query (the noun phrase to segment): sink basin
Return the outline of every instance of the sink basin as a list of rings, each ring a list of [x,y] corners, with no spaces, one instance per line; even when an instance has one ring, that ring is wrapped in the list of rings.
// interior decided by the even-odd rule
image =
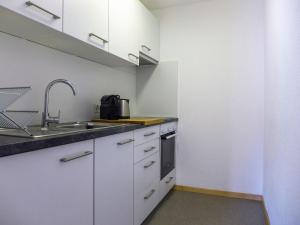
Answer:
[[[87,132],[96,130],[100,130],[115,127],[124,126],[124,124],[120,124],[100,123],[95,124],[87,122],[77,122],[75,123],[55,124],[46,129],[45,129],[40,126],[32,126],[28,127],[28,131],[31,135],[28,134],[22,130],[18,129],[0,129],[0,135],[13,136],[19,137],[36,138],[48,137],[52,136],[63,135],[81,132]]]

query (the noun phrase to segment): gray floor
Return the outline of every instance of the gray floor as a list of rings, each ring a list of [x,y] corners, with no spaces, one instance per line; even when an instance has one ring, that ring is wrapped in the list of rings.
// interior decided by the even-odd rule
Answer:
[[[148,218],[143,225],[265,225],[263,210],[263,206],[260,202],[254,201],[220,197],[186,192],[172,191],[152,214]]]

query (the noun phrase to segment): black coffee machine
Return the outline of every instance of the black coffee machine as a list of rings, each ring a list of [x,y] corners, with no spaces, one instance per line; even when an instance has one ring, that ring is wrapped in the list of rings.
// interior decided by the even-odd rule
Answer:
[[[116,120],[117,119],[125,119],[130,118],[129,105],[129,99],[121,99],[119,95],[106,95],[101,98],[100,115],[100,119]]]

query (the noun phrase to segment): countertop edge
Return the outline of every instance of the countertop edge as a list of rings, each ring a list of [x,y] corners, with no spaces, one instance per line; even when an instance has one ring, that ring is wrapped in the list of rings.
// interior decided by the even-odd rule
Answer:
[[[148,125],[130,124],[118,127],[114,127],[101,130],[88,131],[84,132],[58,136],[37,139],[19,138],[15,137],[1,136],[2,140],[3,139],[17,140],[14,142],[0,145],[0,158],[14,155],[19,154],[41,150],[48,148],[53,147],[70,144],[82,141],[90,140],[94,139],[108,136],[127,132],[148,127],[160,125],[172,122],[177,122],[179,118],[166,118],[164,122],[158,124]]]

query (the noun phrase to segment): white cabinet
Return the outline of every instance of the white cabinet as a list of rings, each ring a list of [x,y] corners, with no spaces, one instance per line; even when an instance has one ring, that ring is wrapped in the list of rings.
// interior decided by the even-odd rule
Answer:
[[[134,132],[135,146],[142,144],[155,139],[159,138],[160,126],[152,126],[141,129],[135,130]]]
[[[118,56],[123,59],[131,62],[139,66],[139,57],[140,39],[139,22],[140,16],[140,6],[138,0],[110,0],[109,5],[109,42],[110,40],[109,49],[110,53]]]
[[[137,146],[134,149],[134,163],[137,163],[145,158],[146,158],[151,155],[159,151],[160,147],[160,143],[158,138],[157,138],[153,140]]]
[[[141,2],[140,4],[140,8],[141,12],[139,15],[142,17],[139,19],[139,23],[140,29],[139,27],[140,47],[140,51],[154,59],[158,61],[159,60],[160,50],[160,26],[159,21]]]
[[[97,139],[95,141],[95,220],[95,225],[133,225],[133,156],[133,132],[129,132],[127,133],[119,134]]]
[[[159,201],[161,201],[175,185],[176,183],[176,171],[175,169],[172,171],[160,181],[159,188]]]
[[[64,9],[63,32],[90,44],[94,45],[94,46],[108,51],[108,13],[108,0],[91,0],[87,1],[83,0],[75,0],[77,1],[69,0],[64,0]]]
[[[159,151],[140,162],[135,165],[134,172],[134,225],[140,225],[151,212],[155,208],[159,201],[159,180],[160,166]]]
[[[86,141],[78,143],[56,147],[38,151],[0,158],[0,176],[1,180],[0,191],[0,224],[7,225],[64,225],[68,224],[77,225],[93,225],[93,141]]]
[[[53,28],[57,30],[62,31],[62,0],[34,0],[30,1],[22,0],[0,0],[0,6],[2,6],[23,15],[29,18]]]

